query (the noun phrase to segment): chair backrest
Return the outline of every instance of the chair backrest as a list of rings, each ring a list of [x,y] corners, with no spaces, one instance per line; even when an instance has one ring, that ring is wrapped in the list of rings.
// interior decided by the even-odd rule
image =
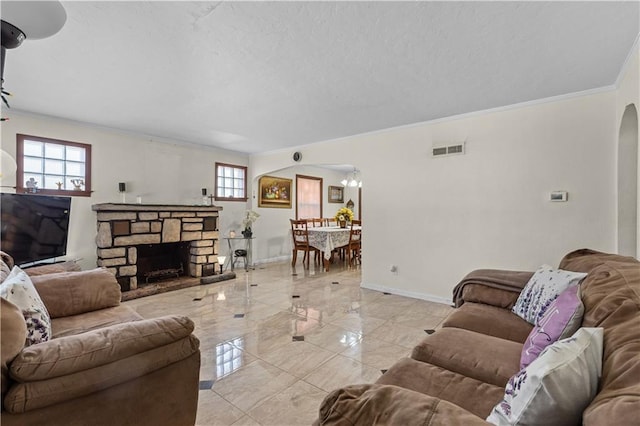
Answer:
[[[355,220],[355,219],[351,221],[350,236],[349,243],[356,243],[360,241],[361,241],[361,226],[362,222],[359,220]],[[358,226],[358,229],[353,227]]]
[[[312,227],[319,227],[323,226],[324,222],[323,219],[319,218],[310,218],[312,219],[307,219],[308,225]]]
[[[337,221],[335,217],[331,217],[329,218],[325,218],[323,219],[325,227],[326,226],[337,226]]]
[[[308,220],[304,219],[298,220],[290,219],[292,234],[294,245],[298,245],[302,244],[304,245],[308,245]]]

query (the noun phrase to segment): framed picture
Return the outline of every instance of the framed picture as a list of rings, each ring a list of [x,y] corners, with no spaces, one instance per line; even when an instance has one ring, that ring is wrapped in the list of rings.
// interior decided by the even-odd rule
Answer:
[[[270,176],[262,176],[259,180],[259,207],[276,208],[292,208],[292,179],[282,178]]]
[[[331,203],[343,203],[344,201],[344,188],[339,186],[329,186],[328,189],[328,202]]]

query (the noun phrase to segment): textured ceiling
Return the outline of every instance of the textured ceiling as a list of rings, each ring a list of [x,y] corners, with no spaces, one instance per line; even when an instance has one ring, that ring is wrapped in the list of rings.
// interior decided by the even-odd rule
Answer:
[[[613,85],[639,32],[639,2],[93,2],[63,2],[68,18],[62,30],[51,38],[25,42],[20,48],[8,51],[5,68],[5,88],[14,93],[12,108],[146,134],[251,153],[268,151],[527,101]]]

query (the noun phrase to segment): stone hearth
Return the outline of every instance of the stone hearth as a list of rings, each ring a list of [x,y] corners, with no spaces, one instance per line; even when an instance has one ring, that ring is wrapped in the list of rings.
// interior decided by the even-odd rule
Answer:
[[[219,212],[223,207],[210,206],[119,204],[106,203],[93,205],[92,209],[97,212],[97,265],[105,267],[114,273],[124,291],[134,290],[145,283],[140,280],[137,264],[138,258],[138,246],[182,242],[188,242],[187,264],[184,270],[192,277],[201,277],[208,271],[215,271],[216,267],[219,241],[218,222]]]

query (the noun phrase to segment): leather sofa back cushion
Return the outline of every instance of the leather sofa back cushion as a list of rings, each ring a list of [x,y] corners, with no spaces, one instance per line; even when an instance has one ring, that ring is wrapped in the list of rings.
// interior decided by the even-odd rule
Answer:
[[[74,261],[66,261],[60,263],[48,264],[32,267],[25,269],[25,272],[31,277],[49,274],[55,273],[77,271],[81,271],[80,265],[79,265]]]
[[[120,286],[112,273],[102,267],[87,271],[54,273],[45,275],[32,277],[32,281],[52,318],[64,317],[120,305],[121,293]]]
[[[474,379],[500,387],[504,387],[513,374],[519,370],[520,357],[523,345],[515,342],[453,327],[445,327],[423,339],[412,351],[411,358],[420,361],[432,364]]]

